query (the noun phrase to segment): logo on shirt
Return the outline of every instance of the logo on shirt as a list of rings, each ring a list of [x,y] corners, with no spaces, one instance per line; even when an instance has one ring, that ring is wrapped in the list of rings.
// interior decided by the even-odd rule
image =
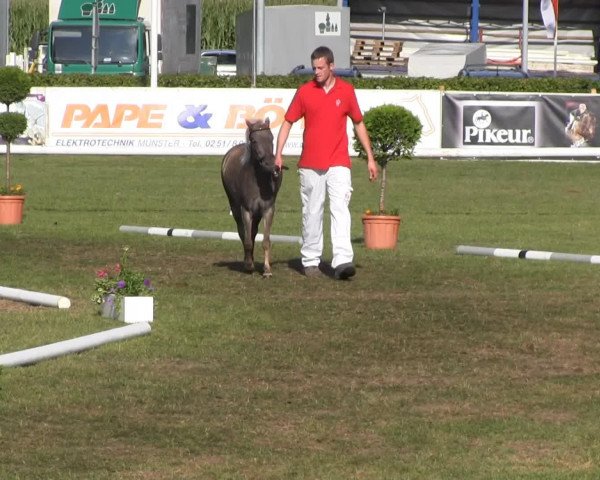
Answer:
[[[342,103],[340,99],[336,99],[336,107],[338,107],[339,108],[341,104]]]

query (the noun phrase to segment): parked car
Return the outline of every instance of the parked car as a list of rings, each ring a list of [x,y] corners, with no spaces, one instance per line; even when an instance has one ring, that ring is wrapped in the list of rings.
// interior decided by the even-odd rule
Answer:
[[[335,75],[339,77],[362,77],[361,73],[355,65],[350,68],[334,68]],[[292,75],[313,75],[314,73],[312,67],[305,67],[305,65],[298,65],[289,73]]]
[[[200,67],[200,73],[215,73],[220,76],[233,76],[237,74],[236,59],[236,50],[214,49],[216,50],[206,50],[201,52]]]
[[[529,78],[529,74],[517,66],[497,64],[485,64],[483,65],[467,65],[459,72],[458,76],[473,77],[497,77],[520,78]]]

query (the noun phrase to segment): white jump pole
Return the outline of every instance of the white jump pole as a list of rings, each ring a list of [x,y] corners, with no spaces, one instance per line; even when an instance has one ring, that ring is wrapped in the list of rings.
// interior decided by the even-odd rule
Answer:
[[[513,258],[531,260],[549,260],[566,261],[582,263],[600,264],[600,255],[595,255],[577,254],[543,251],[511,249],[501,248],[459,245],[456,249],[456,253],[462,255],[494,256],[504,258]]]
[[[68,354],[76,353],[108,343],[148,334],[151,330],[150,324],[143,322],[125,326],[72,339],[42,346],[0,355],[0,366],[6,367],[10,367],[30,365],[40,361]]]
[[[180,229],[176,228],[160,227],[134,226],[122,225],[119,229],[120,232],[145,234],[150,235],[176,237],[199,238],[211,238],[216,239],[241,241],[237,232],[226,232]],[[301,237],[297,236],[275,235],[271,234],[270,237],[271,242],[301,243]],[[257,234],[256,241],[263,242],[264,234]]]
[[[71,303],[69,299],[65,297],[50,294],[0,286],[0,298],[23,302],[35,305],[40,305],[52,307],[56,307],[60,309],[66,309],[70,308]]]

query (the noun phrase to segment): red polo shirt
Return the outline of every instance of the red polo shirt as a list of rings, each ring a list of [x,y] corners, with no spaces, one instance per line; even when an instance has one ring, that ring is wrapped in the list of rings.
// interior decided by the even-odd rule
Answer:
[[[285,119],[292,123],[304,117],[303,149],[298,166],[302,168],[308,168],[325,170],[333,166],[341,166],[352,167],[348,151],[347,118],[349,117],[356,123],[361,121],[363,117],[358,104],[353,85],[336,77],[334,86],[328,93],[314,80],[299,87],[285,115]]]

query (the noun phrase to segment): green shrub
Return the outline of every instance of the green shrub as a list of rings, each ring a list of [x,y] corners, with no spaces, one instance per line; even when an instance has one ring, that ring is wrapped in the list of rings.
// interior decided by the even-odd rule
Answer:
[[[13,194],[14,190],[11,185],[10,144],[27,129],[27,118],[21,113],[9,112],[10,104],[21,101],[25,99],[30,90],[31,85],[29,76],[17,67],[2,67],[0,70],[0,103],[5,104],[7,108],[6,112],[0,113],[0,136],[6,143],[5,166],[5,186],[0,188],[0,194]]]
[[[6,105],[8,110],[10,104],[21,101],[26,98],[31,88],[31,79],[27,74],[17,67],[2,67],[0,70],[0,103]]]
[[[12,112],[2,112],[0,115],[0,135],[7,143],[11,143],[19,137],[27,128],[27,120],[24,114]]]
[[[364,115],[364,122],[369,134],[374,157],[381,168],[381,176],[379,206],[379,214],[385,214],[385,195],[387,166],[390,161],[405,158],[411,158],[415,147],[421,137],[422,131],[422,124],[415,115],[404,107],[396,105],[385,104],[369,109]],[[354,138],[354,148],[362,158],[366,158],[366,153],[357,137]]]

